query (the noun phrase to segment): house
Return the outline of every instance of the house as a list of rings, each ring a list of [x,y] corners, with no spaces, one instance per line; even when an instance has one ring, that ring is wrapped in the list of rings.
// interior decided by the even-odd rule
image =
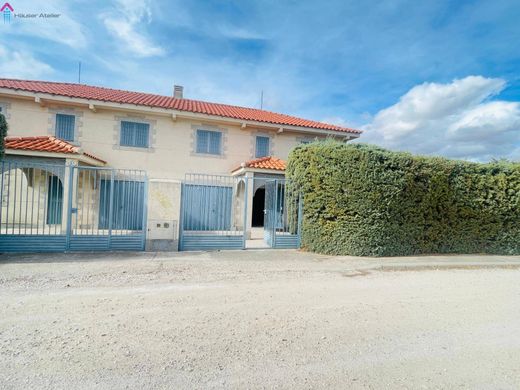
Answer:
[[[0,216],[0,237],[18,242],[22,231],[32,239],[38,235],[27,221],[28,211],[18,209],[29,203],[28,195],[40,182],[34,180],[44,170],[44,185],[48,194],[44,202],[45,226],[66,233],[75,225],[72,242],[80,249],[99,245],[104,249],[106,241],[93,242],[91,236],[108,238],[115,243],[114,226],[120,226],[122,242],[129,239],[130,225],[144,228],[142,238],[150,248],[177,249],[177,242],[195,221],[206,231],[234,231],[245,240],[251,237],[252,228],[263,226],[266,207],[266,182],[278,178],[283,182],[286,160],[291,149],[300,144],[330,137],[346,141],[359,137],[361,132],[357,130],[257,109],[185,99],[181,86],[175,86],[172,97],[79,84],[25,80],[0,79],[0,110],[8,120],[9,132],[2,172],[3,212]],[[50,218],[50,211],[56,209],[56,204],[67,211]],[[59,237],[66,242],[70,250],[71,236]],[[14,200],[12,192],[19,187],[18,200]],[[12,202],[7,206],[7,193]]]

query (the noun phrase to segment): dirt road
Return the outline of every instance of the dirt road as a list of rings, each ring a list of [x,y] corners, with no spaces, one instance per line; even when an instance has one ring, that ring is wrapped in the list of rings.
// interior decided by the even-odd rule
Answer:
[[[519,389],[520,382],[520,259],[511,257],[453,257],[386,259],[337,258],[287,251],[248,251],[192,254],[148,254],[21,256],[0,257],[0,387],[4,389],[39,388],[57,389],[232,388],[314,389],[318,388],[415,389],[426,388]]]

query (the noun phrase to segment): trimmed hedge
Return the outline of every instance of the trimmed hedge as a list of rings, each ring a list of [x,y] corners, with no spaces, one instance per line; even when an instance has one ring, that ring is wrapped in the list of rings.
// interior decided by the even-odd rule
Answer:
[[[467,253],[520,254],[520,164],[507,162],[495,162],[483,164],[432,157],[415,156],[408,153],[391,152],[374,146],[327,141],[300,146],[293,150],[288,160],[287,177],[304,193],[304,210],[302,232],[302,248],[328,254],[371,256],[388,256],[442,253]]]
[[[8,127],[7,122],[4,115],[0,113],[0,161],[3,157],[5,152],[5,138],[7,135]]]

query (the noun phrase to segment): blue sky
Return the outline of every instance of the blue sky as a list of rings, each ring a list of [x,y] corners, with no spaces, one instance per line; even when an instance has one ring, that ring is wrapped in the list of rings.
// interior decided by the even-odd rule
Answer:
[[[15,13],[60,12],[58,19],[14,20],[8,25],[0,25],[0,76],[76,82],[78,60],[83,63],[82,82],[87,83],[170,95],[174,83],[184,85],[186,97],[240,105],[258,107],[263,89],[265,109],[366,129],[363,140],[394,149],[478,160],[505,157],[520,160],[520,49],[520,3],[513,1],[313,1],[138,1],[134,0],[102,1],[33,1],[11,0]]]

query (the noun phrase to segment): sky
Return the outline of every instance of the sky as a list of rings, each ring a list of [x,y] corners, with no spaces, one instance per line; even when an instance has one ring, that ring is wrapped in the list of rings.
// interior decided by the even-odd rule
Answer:
[[[78,82],[78,61],[82,63],[81,83],[169,95],[175,83],[183,86],[187,98],[259,108],[263,90],[263,109],[275,111],[365,130],[360,140],[395,150],[481,161],[504,158],[520,161],[520,1],[490,1],[441,0],[407,1],[351,1],[347,0],[305,1],[145,0],[85,1],[49,0],[43,1],[11,0],[14,13],[58,13],[58,18],[12,18],[10,23],[0,23],[0,77]]]

